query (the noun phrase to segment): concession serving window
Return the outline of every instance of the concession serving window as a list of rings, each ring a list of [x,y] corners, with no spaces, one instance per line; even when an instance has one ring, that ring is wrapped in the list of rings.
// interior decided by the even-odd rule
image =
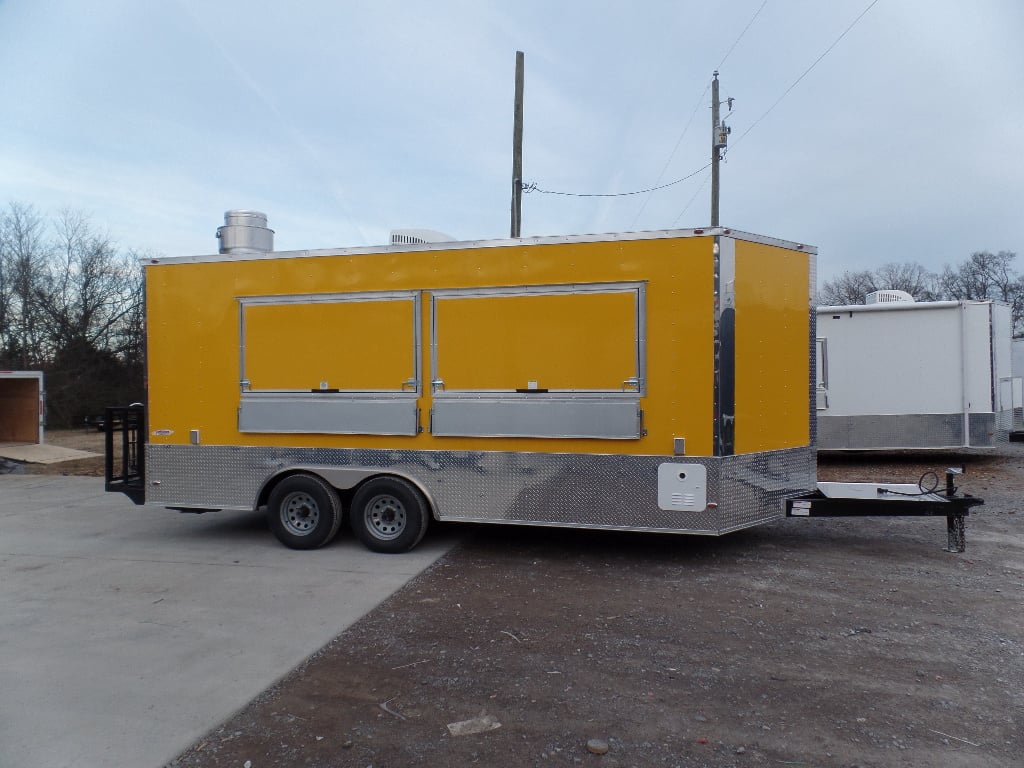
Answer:
[[[433,405],[431,416],[431,433],[440,436],[482,436],[635,439],[643,434],[640,400],[645,393],[645,285],[641,283],[600,283],[434,291],[430,299],[431,356]]]
[[[240,376],[241,396],[238,421],[240,432],[414,435],[418,432],[417,398],[421,391],[420,352],[420,292],[375,292],[367,293],[239,297],[240,329]]]

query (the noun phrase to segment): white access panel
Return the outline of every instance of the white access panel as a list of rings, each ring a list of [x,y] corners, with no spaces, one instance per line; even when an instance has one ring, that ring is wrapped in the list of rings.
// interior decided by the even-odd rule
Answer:
[[[707,471],[705,466],[700,464],[663,463],[658,466],[658,505],[661,510],[670,511],[703,512],[707,506]]]

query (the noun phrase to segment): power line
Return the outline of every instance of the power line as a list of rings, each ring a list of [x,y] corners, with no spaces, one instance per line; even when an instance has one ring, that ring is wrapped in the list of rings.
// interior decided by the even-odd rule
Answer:
[[[880,0],[873,0],[848,26],[781,95],[778,99],[733,142],[734,146],[748,134],[775,109],[778,105],[839,43],[874,6]],[[523,193],[537,192],[544,194],[585,198],[606,198],[630,196],[655,192],[678,184],[691,178],[708,169],[712,164],[709,163],[685,176],[668,183],[640,190],[616,193],[579,193],[542,189],[534,183],[523,186]],[[709,87],[706,86],[699,99],[696,107],[690,117],[659,177],[663,175],[678,147],[689,128]],[[722,63],[726,61],[766,5],[768,0],[764,1],[738,36],[723,58]],[[696,198],[696,193],[680,213],[676,221],[682,216]],[[706,178],[701,187],[707,182]]]
[[[689,129],[710,87],[710,83],[705,86],[702,93],[699,97],[691,114],[673,149],[660,172],[656,183],[660,182],[675,155],[682,141]],[[630,226],[630,229],[634,228],[638,220],[644,211],[650,198],[647,198],[635,216]]]
[[[752,25],[758,16],[767,4],[768,0],[763,0],[761,5],[741,32],[723,58],[716,69],[721,70],[724,64],[743,37]]]
[[[773,111],[778,104],[801,82],[803,78],[813,70],[838,44],[869,11],[876,5],[879,0],[873,0],[869,4],[832,43],[782,94],[778,99],[733,142],[733,146],[739,142]]]
[[[673,222],[672,226],[675,227],[678,222],[697,198],[700,193],[707,184],[710,177],[710,173],[705,176],[705,177],[701,184]]]
[[[710,162],[704,166],[685,176],[668,183],[658,186],[640,190],[616,193],[578,193],[548,190],[540,188],[534,183],[524,186],[523,193],[537,192],[545,194],[586,198],[591,197],[621,197],[642,194],[655,191],[676,185],[693,177],[710,167]]]
[[[689,118],[656,180],[656,185],[660,182],[674,157],[683,139],[686,135],[710,88],[710,83],[707,83],[697,101]],[[720,70],[725,62],[736,48],[744,36],[767,4],[768,0],[763,0],[762,4],[753,15],[734,41],[716,69]],[[651,197],[647,197],[631,222],[630,229],[634,228],[638,220],[645,210]]]

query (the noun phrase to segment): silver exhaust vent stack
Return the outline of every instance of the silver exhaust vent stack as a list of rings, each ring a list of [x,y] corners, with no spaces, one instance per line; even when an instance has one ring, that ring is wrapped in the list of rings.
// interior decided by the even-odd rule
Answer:
[[[219,254],[236,254],[266,252],[273,251],[273,239],[274,231],[267,227],[267,214],[249,210],[229,210],[224,214],[225,224],[217,229],[216,236],[220,241]]]

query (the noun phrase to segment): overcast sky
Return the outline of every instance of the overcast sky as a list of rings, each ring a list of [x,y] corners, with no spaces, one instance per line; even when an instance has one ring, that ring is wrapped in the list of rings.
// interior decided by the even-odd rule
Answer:
[[[715,3],[678,0],[519,0],[515,3],[484,0],[293,0],[287,3],[229,0],[0,0],[0,203],[24,201],[50,216],[65,206],[85,212],[124,247],[176,256],[216,252],[214,233],[228,208],[250,208],[268,213],[279,250],[384,244],[392,228],[426,227],[463,239],[508,237],[515,51],[525,52],[524,179],[543,189],[581,193],[625,192],[665,184],[695,172],[710,161],[710,76],[720,68],[721,97],[735,97],[729,150],[722,171],[721,224],[818,246],[820,278],[895,261],[917,261],[934,270],[981,250],[1024,251],[1024,4],[1016,0],[878,0],[796,86],[786,92],[871,4],[871,0],[737,0]],[[707,226],[710,221],[708,170],[657,193],[614,198],[563,197],[532,192],[523,201],[523,236]]]

